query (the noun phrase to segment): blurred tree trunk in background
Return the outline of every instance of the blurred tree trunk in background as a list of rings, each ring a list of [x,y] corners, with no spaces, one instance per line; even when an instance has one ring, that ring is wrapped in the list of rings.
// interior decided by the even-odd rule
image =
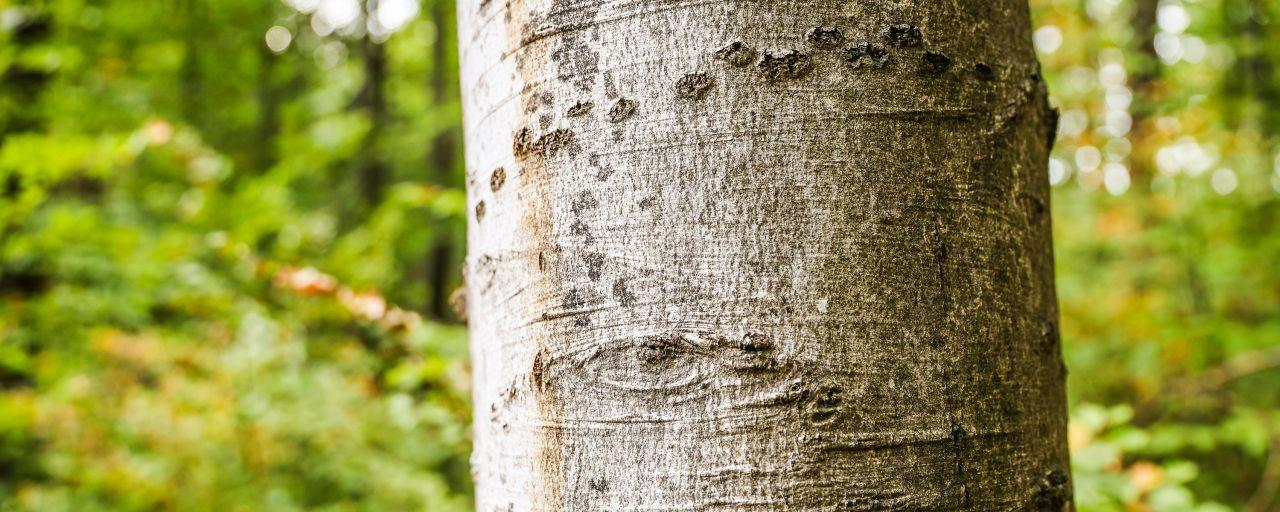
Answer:
[[[253,172],[261,174],[267,171],[278,160],[277,141],[280,134],[280,107],[285,96],[281,87],[277,85],[277,62],[279,57],[263,44],[257,53],[259,61],[259,79],[257,85],[257,95],[258,109],[257,130],[260,143],[255,148]],[[292,82],[298,82],[298,77],[293,77]]]
[[[460,250],[453,231],[443,230],[436,234],[426,260],[428,278],[427,283],[432,289],[428,292],[429,301],[428,312],[431,317],[444,320],[454,318],[449,299],[458,271],[454,257]],[[444,104],[457,98],[456,78],[449,72],[454,69],[448,53],[452,49],[445,41],[455,36],[451,2],[437,1],[431,4],[429,15],[437,31],[438,40],[433,46],[432,64],[429,79],[429,88],[433,101],[438,104]],[[457,161],[458,133],[452,126],[434,136],[428,156],[428,168],[435,170],[437,178],[442,185],[449,186],[453,184]]]
[[[1267,25],[1271,21],[1265,0],[1251,0],[1249,7],[1245,31],[1249,41],[1249,53],[1242,63],[1246,68],[1248,86],[1259,104],[1254,111],[1258,117],[1259,125],[1265,140],[1271,140],[1275,137],[1280,121],[1280,113],[1277,108],[1280,104],[1280,95],[1275,74],[1275,57],[1276,44],[1270,39],[1275,37],[1275,30]]]
[[[1132,97],[1130,102],[1132,119],[1129,138],[1132,143],[1131,147],[1148,148],[1147,141],[1157,129],[1151,122],[1158,112],[1156,110],[1164,97],[1158,90],[1161,68],[1161,61],[1155,49],[1155,40],[1158,30],[1157,18],[1159,4],[1158,0],[1136,0],[1131,22],[1134,36],[1128,57],[1137,61],[1132,67],[1135,71],[1130,82]],[[1140,155],[1130,163],[1134,180],[1140,183],[1149,183],[1154,176],[1155,170],[1152,165],[1153,155]]]
[[[359,107],[367,111],[370,125],[361,147],[359,182],[366,213],[381,204],[390,176],[390,170],[382,154],[383,133],[389,122],[385,86],[387,79],[387,57],[384,45],[369,38],[359,40],[360,53],[364,67],[364,86],[357,100]]]
[[[469,1],[459,6],[470,219],[467,271],[475,387],[475,472],[478,510],[1071,510],[1063,376],[1057,324],[1046,165],[1056,123],[1031,45],[1028,5],[1023,0],[968,0],[953,2],[704,2],[668,4],[549,0]]]
[[[2,97],[4,108],[0,114],[0,146],[8,134],[27,131],[35,131],[43,127],[45,114],[41,104],[41,97],[54,74],[50,71],[31,67],[20,62],[7,67],[0,79]],[[47,16],[31,19],[26,19],[13,28],[12,42],[19,49],[46,44],[52,32],[51,21]],[[17,183],[5,187],[18,187]]]

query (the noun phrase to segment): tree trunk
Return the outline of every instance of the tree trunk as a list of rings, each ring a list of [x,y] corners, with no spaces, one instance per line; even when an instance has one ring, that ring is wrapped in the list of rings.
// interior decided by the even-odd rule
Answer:
[[[364,69],[364,86],[357,99],[358,106],[366,110],[370,125],[362,143],[359,158],[359,185],[364,208],[364,214],[367,215],[381,204],[385,191],[391,178],[389,165],[384,157],[383,136],[389,121],[386,93],[387,69],[387,54],[384,45],[367,37],[359,41]]]
[[[479,510],[983,510],[1069,510],[1071,494],[1065,435],[1064,370],[1060,354],[1048,209],[1047,158],[1055,122],[1033,52],[1026,0],[961,0],[938,2],[474,0],[459,5],[467,169],[471,212],[467,271],[475,389],[475,474]]]

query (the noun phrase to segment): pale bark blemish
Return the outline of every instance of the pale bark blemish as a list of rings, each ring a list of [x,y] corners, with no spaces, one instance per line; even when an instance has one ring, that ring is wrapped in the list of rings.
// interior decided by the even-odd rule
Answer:
[[[576,215],[579,215],[588,210],[596,209],[599,205],[599,202],[590,191],[583,191],[576,197],[570,205],[570,211]]]
[[[616,279],[612,286],[612,291],[613,295],[620,305],[625,307],[633,304],[635,300],[635,296],[628,290],[626,279]]]
[[[583,258],[587,268],[587,272],[588,278],[592,281],[598,281],[601,277],[605,261],[605,257],[604,254],[598,253],[589,253]]]
[[[756,52],[754,49],[740,41],[735,41],[718,50],[714,53],[714,57],[719,60],[723,60],[733,67],[745,67],[751,64],[756,59]]]
[[[605,96],[610,99],[618,98],[620,95],[617,89],[617,86],[612,71],[607,70],[602,73],[604,81]]]
[[[845,40],[843,33],[837,28],[833,26],[821,26],[810,29],[805,35],[806,41],[812,46],[818,49],[825,50],[837,49]]]
[[[689,99],[700,99],[713,84],[713,80],[711,76],[705,73],[691,73],[685,75],[678,80],[675,85],[675,89],[677,96]]]
[[[619,98],[614,104],[609,111],[607,117],[609,121],[616,123],[624,120],[631,116],[637,109],[637,102],[626,98]]]
[[[522,103],[525,113],[530,116],[539,112],[544,107],[551,107],[554,103],[554,95],[550,92],[543,91],[539,92],[532,86],[530,86],[521,92]]]
[[[598,164],[596,161],[596,156],[592,155],[592,164],[597,170],[595,176],[598,181],[603,182],[607,181],[612,175],[614,171],[611,167]]]
[[[581,92],[590,92],[598,76],[599,54],[590,49],[590,45],[582,41],[580,37],[563,37],[561,47],[551,54],[552,61],[558,64],[560,80],[573,83]]]
[[[582,245],[587,246],[592,245],[595,241],[594,237],[590,232],[589,226],[580,218],[576,218],[570,227],[570,233],[574,235],[582,237]]]
[[[575,289],[571,289],[566,292],[561,305],[564,310],[574,310],[583,307],[586,303],[586,301],[579,290]]]
[[[762,55],[757,65],[758,69],[762,72],[767,81],[774,82],[786,79],[796,79],[801,78],[809,72],[812,66],[812,61],[808,54],[795,50],[790,50],[777,55],[767,52]]]

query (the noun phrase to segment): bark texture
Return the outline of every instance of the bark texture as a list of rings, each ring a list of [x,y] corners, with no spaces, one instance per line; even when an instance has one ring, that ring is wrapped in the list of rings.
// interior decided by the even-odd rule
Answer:
[[[465,0],[459,4],[467,168],[471,211],[467,271],[475,387],[475,475],[479,510],[803,510],[1056,511],[1072,509],[1065,432],[1064,375],[1056,320],[1046,162],[1056,122],[1033,54],[1026,0],[759,0]]]

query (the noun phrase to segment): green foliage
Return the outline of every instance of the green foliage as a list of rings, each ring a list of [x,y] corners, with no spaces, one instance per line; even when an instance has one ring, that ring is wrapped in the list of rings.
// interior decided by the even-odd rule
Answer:
[[[470,505],[466,336],[446,300],[459,283],[464,221],[453,6],[441,0],[390,4],[421,7],[410,22],[386,28],[359,18],[339,28],[342,12],[313,13],[308,1],[0,0],[0,488],[0,511],[192,510],[466,510]],[[1280,4],[1263,0],[1033,0],[1037,43],[1062,121],[1051,171],[1063,343],[1070,371],[1071,437],[1077,507],[1083,511],[1168,511],[1269,510],[1280,505],[1280,242],[1280,74]]]
[[[308,29],[308,17],[283,4],[253,0],[167,2],[54,0],[16,4],[0,0],[0,197],[0,511],[173,510],[469,510],[467,374],[464,331],[443,300],[459,284],[463,199],[453,144],[434,142],[458,125],[453,58],[434,59],[422,50],[446,44],[437,34],[451,25],[420,16],[381,45],[370,45],[363,33],[317,36]],[[277,25],[297,35],[280,54],[264,46],[264,32]],[[371,58],[386,58],[386,71],[377,77],[366,71]],[[381,180],[362,190],[360,180],[377,166]]]
[[[1270,510],[1280,505],[1276,487],[1280,479],[1280,280],[1280,156],[1280,80],[1273,63],[1280,60],[1280,3],[1250,0],[1041,0],[1032,2],[1038,28],[1036,39],[1055,100],[1063,114],[1053,161],[1055,242],[1064,349],[1070,370],[1071,438],[1078,507],[1088,511],[1151,510],[1155,511]]]

